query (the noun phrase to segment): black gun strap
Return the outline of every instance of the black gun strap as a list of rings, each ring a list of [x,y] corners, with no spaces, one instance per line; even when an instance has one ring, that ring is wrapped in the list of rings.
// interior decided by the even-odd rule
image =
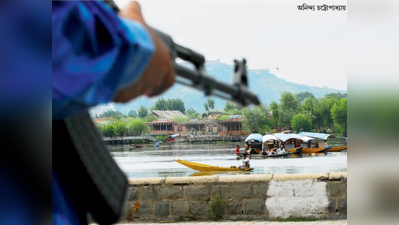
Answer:
[[[53,121],[53,164],[55,171],[68,192],[74,200],[79,210],[90,212],[96,221],[101,224],[111,224],[117,222],[124,212],[124,208],[128,193],[128,182],[126,177],[115,162],[103,141],[101,136],[91,119],[89,113],[83,113],[60,120]]]

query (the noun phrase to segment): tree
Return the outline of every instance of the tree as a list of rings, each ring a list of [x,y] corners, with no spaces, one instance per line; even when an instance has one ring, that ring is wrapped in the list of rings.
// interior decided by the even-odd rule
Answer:
[[[280,119],[280,123],[282,127],[286,127],[286,128],[290,127],[293,116],[300,112],[300,104],[299,100],[296,95],[289,92],[284,92],[281,94],[280,101]]]
[[[317,128],[319,129],[323,123],[323,117],[321,114],[321,109],[320,111],[321,106],[320,105],[320,101],[313,96],[307,98],[302,102],[301,106],[301,110],[302,114],[306,115],[307,117],[311,119],[312,123],[312,128]]]
[[[149,128],[148,127],[145,122],[141,119],[135,119],[131,121],[130,121],[128,125],[129,130],[131,134],[135,136],[140,135],[143,133],[147,132]]]
[[[183,113],[185,113],[185,107],[184,102],[180,99],[178,98],[174,99],[168,99],[166,100],[162,98],[161,98],[156,101],[155,106],[151,109],[158,110],[178,110],[182,112]]]
[[[209,107],[207,103],[208,102],[204,103],[205,111],[209,111]]]
[[[204,105],[206,111],[210,111],[208,110],[213,109],[215,108],[215,100],[211,98],[208,98]]]
[[[137,112],[138,112],[139,117],[141,118],[145,118],[148,114],[148,109],[146,107],[142,106],[140,106],[140,107]]]
[[[301,92],[297,94],[297,96],[299,100],[300,104],[302,102],[307,98],[311,97],[315,98],[314,97],[313,93],[306,91],[305,92]]]
[[[279,128],[280,124],[279,122],[280,120],[280,112],[279,108],[280,108],[277,102],[273,101],[270,104],[270,112],[272,117],[271,122],[271,126],[274,128]]]
[[[162,98],[161,98],[159,99],[155,102],[155,104],[154,109],[157,110],[167,110],[166,104],[166,100]]]
[[[132,110],[129,111],[128,116],[131,117],[137,117],[138,115],[136,111],[132,109]]]
[[[305,115],[301,113],[297,114],[298,115],[293,116],[291,123],[292,129],[297,132],[299,132],[302,128],[303,130],[304,131],[310,131],[310,130],[312,126],[311,119]]]
[[[118,119],[120,119],[126,116],[120,112],[112,110],[108,110],[102,113],[103,114],[98,115],[98,118],[105,117],[112,117]]]
[[[334,104],[334,105],[331,110],[331,115],[333,119],[335,125],[336,125],[341,128],[342,134],[345,136],[347,136],[347,100],[346,98],[342,98],[338,103]]]
[[[214,109],[215,107],[215,100],[212,98],[208,98],[207,102],[208,101],[209,108]]]
[[[191,108],[187,110],[186,109],[186,114],[189,120],[190,119],[200,119],[201,117],[201,115],[194,110],[195,109]]]
[[[334,125],[334,122],[331,115],[331,111],[333,106],[340,101],[341,98],[337,97],[334,95],[329,95],[331,96],[326,96],[322,99],[320,101],[320,108],[318,109],[322,120],[322,125],[325,129],[330,128]]]
[[[186,122],[190,119],[182,117],[181,117],[176,117],[172,118],[172,121],[177,122]]]
[[[185,107],[184,103],[181,99],[177,98],[175,99],[168,99],[166,102],[166,108],[169,110],[179,110],[180,112],[185,113]]]
[[[107,137],[111,137],[115,136],[115,134],[113,124],[108,124],[104,125],[100,125],[99,127],[101,132],[103,136]]]
[[[338,92],[336,93],[330,93],[325,95],[325,97],[329,98],[333,97],[331,98],[336,98],[340,99],[343,98],[347,98],[347,93],[342,93]]]
[[[147,115],[144,119],[144,121],[149,122],[151,122],[158,119],[158,117],[154,115]]]
[[[263,135],[267,133],[265,132],[271,132],[272,129],[271,129],[269,125],[265,124],[267,125],[263,125],[263,126],[259,128],[259,133]]]
[[[252,109],[248,107],[242,110],[242,119],[243,129],[250,132],[255,131],[260,131],[260,128],[265,127],[265,125],[269,125],[269,121],[268,120],[267,115],[265,112],[265,108],[261,107],[256,107]]]
[[[241,114],[242,106],[240,106],[234,103],[227,101],[225,105],[224,110],[225,112],[231,115],[239,115]]]
[[[126,135],[128,130],[127,129],[127,124],[125,122],[121,121],[116,121],[113,125],[114,132],[116,136],[122,137]]]

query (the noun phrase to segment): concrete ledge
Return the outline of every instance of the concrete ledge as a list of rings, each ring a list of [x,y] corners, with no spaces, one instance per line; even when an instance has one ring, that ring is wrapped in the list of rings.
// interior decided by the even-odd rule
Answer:
[[[313,173],[311,174],[274,174],[273,176],[273,180],[281,180],[279,181],[286,180],[307,180],[312,179],[310,180],[317,179],[327,179],[329,178],[329,174],[327,173]]]
[[[329,173],[329,180],[334,180],[347,179],[347,172],[333,172]]]
[[[199,177],[167,177],[165,180],[165,184],[187,184],[204,183],[211,183],[218,182],[219,176],[201,176]]]
[[[270,174],[261,174],[259,175],[238,175],[224,176],[220,176],[219,178],[219,182],[225,183],[244,182],[256,182],[269,181],[272,179],[272,175]]]
[[[233,183],[256,182],[264,182],[272,180],[306,180],[310,179],[312,180],[317,179],[334,180],[347,179],[347,172],[334,172],[330,173],[321,173],[299,174],[268,174],[246,175],[237,175],[215,176],[186,177],[173,177],[143,178],[129,178],[129,185],[147,185],[168,184],[170,185],[206,183]]]
[[[161,177],[158,177],[154,178],[129,178],[128,181],[130,185],[146,185],[159,184],[163,184],[165,182],[165,178]]]

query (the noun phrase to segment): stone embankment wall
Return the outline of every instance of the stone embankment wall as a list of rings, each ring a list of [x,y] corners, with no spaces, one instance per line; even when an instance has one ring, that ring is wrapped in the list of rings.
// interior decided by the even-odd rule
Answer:
[[[126,220],[144,221],[149,220],[162,220],[166,221],[177,220],[207,220],[217,218],[228,220],[260,219],[266,220],[297,218],[335,219],[347,217],[347,172],[341,173],[294,174],[241,175],[221,176],[187,177],[148,178],[142,179],[129,179],[131,186],[131,191],[126,211]]]

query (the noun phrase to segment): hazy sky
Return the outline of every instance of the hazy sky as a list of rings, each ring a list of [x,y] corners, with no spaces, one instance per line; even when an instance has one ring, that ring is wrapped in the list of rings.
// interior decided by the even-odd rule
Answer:
[[[346,49],[346,38],[347,16],[346,11],[299,11],[296,5],[301,5],[305,2],[309,5],[325,4],[334,5],[346,5],[346,1],[295,1],[283,0],[273,1],[269,0],[257,1],[230,1],[220,0],[208,1],[204,0],[200,1],[189,0],[179,1],[165,1],[142,0],[141,4],[144,16],[148,24],[172,36],[175,42],[195,50],[205,55],[208,60],[219,59],[223,62],[231,64],[235,58],[246,58],[250,69],[268,69],[277,76],[292,82],[321,87],[325,86],[342,90],[347,90]],[[121,8],[129,1],[125,0],[115,0]]]

